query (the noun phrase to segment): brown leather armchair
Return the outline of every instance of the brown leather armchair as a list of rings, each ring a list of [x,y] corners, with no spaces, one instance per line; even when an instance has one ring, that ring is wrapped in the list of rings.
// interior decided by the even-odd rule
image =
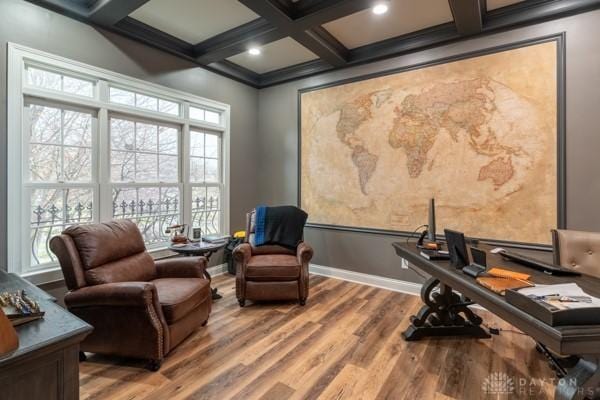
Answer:
[[[207,260],[203,257],[188,257],[155,261],[146,250],[142,236],[134,222],[127,220],[116,220],[106,223],[72,226],[50,240],[50,248],[58,257],[69,292],[65,296],[64,300],[68,310],[93,326],[94,330],[81,344],[81,351],[148,359],[150,370],[158,370],[165,355],[198,327],[207,323],[212,303],[209,281],[203,277]]]
[[[299,300],[300,305],[305,305],[309,290],[309,276],[308,267],[313,255],[313,249],[306,242],[301,242],[295,250],[276,245],[254,246],[255,218],[255,211],[247,214],[245,242],[237,246],[233,253],[236,266],[236,294],[240,307],[244,306],[246,300]]]
[[[554,263],[561,266],[573,269],[583,274],[600,277],[600,233],[578,231],[572,230],[552,230]]]

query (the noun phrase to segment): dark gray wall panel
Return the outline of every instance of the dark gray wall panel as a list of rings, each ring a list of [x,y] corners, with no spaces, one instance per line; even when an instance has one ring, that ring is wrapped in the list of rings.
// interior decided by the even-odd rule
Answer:
[[[208,71],[186,61],[138,43],[65,17],[23,1],[13,0],[0,0],[0,172],[0,249],[0,267],[6,268],[6,145],[7,129],[6,116],[7,42],[14,42],[127,75],[230,104],[231,108],[231,229],[244,227],[245,212],[256,204],[257,192],[255,183],[257,179],[257,128],[258,90]]]
[[[297,91],[302,88],[315,86],[343,79],[416,64],[486,48],[562,32],[566,32],[567,138],[567,227],[574,229],[600,231],[600,213],[597,208],[600,201],[600,159],[598,155],[600,147],[600,26],[600,10],[537,25],[468,40],[354,68],[326,73],[302,80],[260,90],[259,96],[259,168],[261,178],[259,182],[259,201],[268,204],[297,204]],[[307,228],[306,238],[315,248],[314,263],[361,272],[414,281],[418,278],[413,272],[402,270],[390,244],[397,239],[392,236],[366,234]]]

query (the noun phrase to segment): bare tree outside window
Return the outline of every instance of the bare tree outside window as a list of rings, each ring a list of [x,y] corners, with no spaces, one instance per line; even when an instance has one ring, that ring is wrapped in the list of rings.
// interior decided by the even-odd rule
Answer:
[[[111,181],[120,185],[113,185],[112,204],[114,218],[129,218],[136,222],[147,244],[156,244],[165,242],[169,239],[165,232],[167,227],[180,222],[181,209],[179,188],[177,184],[179,180],[179,141],[180,131],[176,128],[159,124],[112,117],[110,121],[111,151]],[[132,183],[148,183],[143,187],[126,185]]]
[[[28,144],[29,151],[28,164],[29,181],[33,184],[30,190],[30,218],[31,266],[40,265],[55,262],[55,257],[49,249],[49,239],[59,233],[69,225],[93,222],[93,189],[89,187],[74,187],[70,185],[92,184],[92,129],[93,117],[91,113],[37,104],[29,104],[30,132]]]

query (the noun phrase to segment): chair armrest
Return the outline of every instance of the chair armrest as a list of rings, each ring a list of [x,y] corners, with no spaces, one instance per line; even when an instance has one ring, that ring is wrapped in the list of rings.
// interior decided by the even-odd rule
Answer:
[[[181,257],[156,260],[155,263],[157,270],[157,274],[159,278],[201,278],[205,276],[204,274],[207,266],[207,259],[202,256],[200,257]]]
[[[66,294],[64,300],[68,308],[72,308],[94,306],[145,306],[152,305],[154,300],[157,296],[156,288],[152,283],[146,282],[120,282],[90,286],[75,290]]]
[[[311,246],[304,242],[303,242],[298,245],[297,250],[297,254],[298,262],[302,265],[309,262],[312,258],[314,254],[314,250]]]
[[[242,243],[235,248],[233,252],[233,256],[236,263],[240,263],[244,265],[249,261],[252,255],[252,249],[250,244],[248,243]]]

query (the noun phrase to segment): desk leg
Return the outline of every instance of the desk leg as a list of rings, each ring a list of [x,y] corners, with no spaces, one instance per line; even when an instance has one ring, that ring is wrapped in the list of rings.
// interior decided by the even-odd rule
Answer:
[[[418,313],[410,318],[411,323],[407,330],[401,334],[406,341],[415,341],[423,338],[430,337],[464,336],[478,338],[490,338],[490,334],[480,327],[483,320],[467,307],[472,303],[462,298],[447,285],[434,278],[430,278],[423,286],[421,290],[421,299],[425,303]],[[434,288],[440,287],[439,292],[433,293]]]
[[[599,369],[600,360],[599,356],[588,357],[584,356],[578,362],[572,369],[570,369],[565,377],[558,381],[555,391],[555,400],[582,400],[587,398],[592,399],[596,399],[600,398],[600,367]]]

